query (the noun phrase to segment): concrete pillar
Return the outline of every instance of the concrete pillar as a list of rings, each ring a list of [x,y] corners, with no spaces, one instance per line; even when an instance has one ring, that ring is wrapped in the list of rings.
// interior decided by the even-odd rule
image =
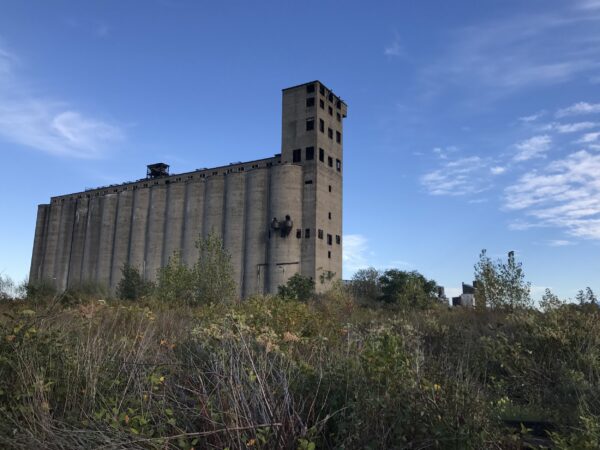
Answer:
[[[241,287],[242,288],[243,265],[245,246],[244,248],[245,232],[244,233],[245,223],[244,219],[245,211],[245,172],[236,172],[228,174],[225,178],[224,234],[223,239],[225,250],[230,254],[233,271],[233,277],[236,283],[236,293],[238,297],[242,295]]]
[[[167,185],[163,184],[158,184],[151,187],[147,232],[146,236],[145,267],[144,276],[146,280],[155,280],[157,275],[157,270],[161,267],[165,228],[166,205]]]
[[[167,217],[165,227],[165,233],[164,252],[162,260],[162,266],[166,265],[170,257],[176,252],[181,253],[184,218],[186,184],[180,182],[168,184],[167,197]]]
[[[113,247],[115,235],[118,196],[117,192],[104,195],[104,203],[101,220],[99,247],[97,257],[97,268],[95,282],[107,289],[110,287],[111,266],[113,258]]]
[[[243,297],[248,297],[252,295],[265,293],[267,258],[266,245],[268,241],[269,226],[268,221],[268,203],[269,169],[262,168],[249,171],[246,176],[246,196],[245,223],[245,249],[243,262],[244,266],[242,290]]]
[[[150,188],[139,188],[134,192],[133,205],[133,211],[131,229],[131,233],[129,239],[129,264],[138,270],[143,274],[145,267],[145,255],[146,235],[148,219],[148,209],[150,197]]]
[[[88,218],[86,230],[85,242],[81,275],[81,283],[92,282],[96,280],[96,276],[98,265],[98,253],[100,242],[100,238],[103,208],[104,202],[104,196],[92,196],[89,201]]]
[[[69,273],[67,283],[67,287],[74,287],[80,285],[81,279],[83,261],[87,226],[88,222],[88,212],[89,200],[86,196],[77,200],[73,229],[73,233],[71,249],[71,253],[69,267]]]
[[[116,229],[112,255],[110,283],[110,292],[114,294],[116,291],[116,287],[121,278],[123,265],[128,262],[129,254],[129,247],[131,231],[132,215],[132,207],[134,191],[128,190],[119,192],[118,206],[116,216]]]
[[[51,205],[43,204],[38,205],[34,240],[30,270],[29,279],[30,282],[38,282],[42,277],[42,273],[44,254],[44,249],[46,241],[47,231],[46,227],[49,209]]]
[[[198,239],[202,234],[203,227],[205,190],[205,182],[202,178],[201,180],[196,180],[186,183],[186,197],[185,214],[183,232],[182,258],[184,263],[190,267],[198,261],[198,251],[195,244]]]
[[[302,229],[302,190],[303,186],[302,177],[303,172],[302,166],[288,164],[276,166],[271,169],[269,200],[270,221],[274,218],[282,222],[288,214],[293,222],[292,230],[286,237],[282,237],[280,232],[271,230],[268,247],[269,279],[269,293],[276,293],[279,286],[285,284],[289,278],[300,271],[301,251],[301,241],[306,238],[303,232],[301,240],[296,237],[296,229]],[[315,239],[315,231],[310,229],[310,239]]]
[[[208,177],[206,182],[205,199],[204,212],[203,235],[205,238],[211,232],[215,233],[222,238],[223,232],[224,200],[224,181],[225,177],[222,175]]]
[[[73,225],[75,217],[76,203],[76,198],[68,198],[64,200],[61,216],[58,239],[55,269],[55,275],[58,291],[66,291],[72,241]]]
[[[44,253],[42,278],[46,279],[56,286],[55,271],[55,262],[58,239],[59,229],[62,207],[62,203],[56,202],[50,205],[49,217],[46,240],[47,240],[46,247]]]

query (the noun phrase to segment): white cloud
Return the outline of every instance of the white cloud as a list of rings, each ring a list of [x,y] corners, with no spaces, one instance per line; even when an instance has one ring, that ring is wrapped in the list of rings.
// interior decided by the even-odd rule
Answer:
[[[585,144],[592,143],[596,142],[600,136],[600,132],[594,132],[592,133],[587,133],[578,140],[577,143]]]
[[[551,128],[562,134],[578,132],[584,130],[592,128],[599,126],[599,123],[589,122],[580,122],[576,123],[563,124],[557,123],[551,124]]]
[[[600,155],[587,153],[584,149],[562,159],[550,163],[540,172],[533,171],[524,175],[513,185],[505,188],[505,207],[510,210],[520,211],[533,220],[534,224],[527,224],[533,226],[546,226],[564,229],[571,235],[584,238],[600,239]]]
[[[568,246],[574,244],[571,241],[562,239],[558,239],[554,240],[549,240],[547,243],[547,245],[554,247],[559,247]]]
[[[495,166],[490,168],[490,171],[492,175],[499,175],[505,173],[507,169],[506,168],[506,167],[499,166]]]
[[[549,150],[552,139],[547,135],[542,135],[533,137],[516,144],[518,152],[514,157],[514,161],[525,161],[536,158],[544,158],[546,157],[545,153]]]
[[[560,118],[565,117],[581,115],[589,114],[593,114],[600,113],[600,103],[595,104],[591,104],[587,102],[578,102],[568,107],[560,109],[555,113],[556,117]]]
[[[24,87],[24,83],[14,75],[14,61],[5,50],[0,49],[0,76],[0,102],[0,138],[25,146],[46,152],[54,155],[81,158],[96,158],[101,156],[117,141],[123,139],[123,132],[116,126],[95,118],[84,115],[66,102],[51,100],[30,94]]]
[[[518,119],[519,121],[527,123],[536,121],[540,118],[545,114],[545,111],[541,111],[541,112],[533,114],[528,116],[520,117]]]
[[[359,234],[343,235],[343,259],[344,275],[347,279],[358,270],[370,267],[367,261],[368,247],[368,243],[367,238]]]
[[[389,45],[385,47],[384,51],[384,55],[391,57],[400,57],[405,55],[405,51],[401,43],[398,35],[396,34],[393,41]]]
[[[421,183],[431,195],[442,195],[459,196],[479,193],[489,188],[486,176],[482,176],[484,168],[489,164],[478,156],[460,158],[443,164],[441,168],[427,173],[421,177]]]

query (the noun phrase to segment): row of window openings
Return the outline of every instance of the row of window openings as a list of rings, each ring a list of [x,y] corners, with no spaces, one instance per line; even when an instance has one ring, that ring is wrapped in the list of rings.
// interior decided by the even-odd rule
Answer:
[[[314,130],[314,120],[315,119],[311,118],[306,120],[306,131],[310,131]],[[323,119],[319,119],[319,131],[323,133],[325,132],[325,124]],[[336,138],[336,142],[341,144],[341,134],[340,132],[336,130],[335,133]],[[334,129],[328,128],[328,137],[333,140],[333,133]]]
[[[310,97],[306,99],[306,107],[309,108],[314,107],[315,103],[315,99],[314,97]],[[323,99],[319,99],[319,104],[320,108],[324,110],[325,108],[325,104]],[[333,108],[330,106],[328,106],[328,112],[330,116],[333,116]],[[338,112],[336,112],[336,117],[338,122],[341,122],[341,114]]]
[[[334,96],[332,92],[329,92],[327,96],[326,93],[325,87],[321,85],[319,91],[321,95],[326,96],[331,103],[335,102],[334,101]],[[315,92],[315,86],[314,84],[310,84],[308,85],[307,86],[307,94],[311,94]],[[337,109],[341,109],[341,101],[338,99],[336,102],[336,107]]]
[[[327,234],[327,244],[329,245],[333,245],[333,235],[329,234]],[[324,238],[324,233],[322,229],[318,229],[317,236],[320,240]],[[302,230],[297,228],[296,232],[296,236],[298,239],[302,238]],[[309,237],[310,239],[310,233],[311,229],[307,228],[304,233],[304,237],[308,239]],[[337,235],[335,237],[335,241],[337,245],[341,245],[341,236]]]
[[[293,152],[293,163],[301,162],[302,158],[302,149],[294,149]],[[309,161],[310,160],[314,160],[314,147],[307,147],[305,150],[305,160]],[[319,148],[319,159],[321,162],[325,162],[325,152],[323,148]],[[336,170],[341,172],[341,161],[338,159],[336,159]],[[333,158],[329,155],[327,162],[329,167],[333,167]]]

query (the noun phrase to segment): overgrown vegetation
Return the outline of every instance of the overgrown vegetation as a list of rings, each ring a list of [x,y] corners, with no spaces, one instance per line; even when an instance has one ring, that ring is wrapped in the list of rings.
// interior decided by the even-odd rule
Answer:
[[[584,291],[580,303],[566,303],[547,291],[538,311],[527,302],[492,303],[487,309],[447,308],[434,297],[435,284],[416,273],[366,271],[348,287],[336,282],[328,293],[301,298],[309,284],[297,277],[283,289],[296,289],[294,295],[257,297],[241,302],[202,299],[210,289],[199,290],[197,266],[184,272],[176,255],[160,275],[152,294],[133,300],[96,299],[74,291],[69,294],[77,303],[53,295],[0,303],[0,448],[112,448],[319,449],[514,449],[523,448],[600,449],[600,313],[593,292]]]

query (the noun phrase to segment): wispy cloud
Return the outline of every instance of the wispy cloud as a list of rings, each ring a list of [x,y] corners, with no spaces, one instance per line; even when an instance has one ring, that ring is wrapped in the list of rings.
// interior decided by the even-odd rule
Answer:
[[[558,110],[555,115],[559,118],[571,116],[600,113],[600,103],[593,104],[586,102],[578,102],[568,107]]]
[[[531,115],[520,117],[518,119],[519,121],[527,123],[536,121],[545,115],[545,111],[541,111],[539,112]]]
[[[600,155],[587,153],[584,149],[548,164],[542,171],[533,171],[522,176],[512,185],[505,189],[505,207],[510,210],[522,212],[531,219],[534,223],[526,222],[529,226],[544,226],[557,227],[565,230],[571,235],[584,238],[600,239]]]
[[[555,240],[551,240],[547,241],[547,245],[553,247],[560,247],[573,245],[573,242],[568,240],[561,239],[557,239]]]
[[[600,124],[592,122],[579,122],[577,123],[561,124],[557,123],[551,124],[551,128],[555,129],[558,132],[562,134],[571,133],[577,132],[597,127]]]
[[[368,267],[369,265],[367,261],[368,251],[368,242],[365,236],[358,234],[343,235],[344,242],[343,251],[343,263],[345,276],[347,277],[359,270]]]
[[[486,176],[482,176],[483,169],[487,167],[488,163],[478,156],[472,156],[470,157],[464,157],[444,163],[441,168],[427,173],[420,178],[421,183],[431,195],[441,195],[460,196],[470,194],[475,194],[486,190],[490,187]]]
[[[576,142],[582,144],[587,144],[597,142],[600,137],[600,132],[595,132],[591,133],[586,133]]]
[[[500,175],[506,172],[506,167],[500,166],[495,166],[490,168],[490,173],[493,175]]]
[[[400,57],[405,55],[405,50],[401,42],[398,34],[396,33],[393,40],[390,44],[385,47],[384,51],[384,55],[390,57]]]
[[[96,118],[84,114],[65,101],[50,100],[27,92],[25,85],[15,72],[14,58],[5,50],[0,48],[0,138],[25,146],[46,152],[54,155],[81,158],[99,158],[116,142],[124,137],[122,130],[117,126]]]
[[[516,144],[517,153],[514,157],[514,160],[519,162],[537,158],[546,158],[546,153],[550,148],[552,140],[550,136],[546,135],[541,135],[539,136],[535,136]]]

